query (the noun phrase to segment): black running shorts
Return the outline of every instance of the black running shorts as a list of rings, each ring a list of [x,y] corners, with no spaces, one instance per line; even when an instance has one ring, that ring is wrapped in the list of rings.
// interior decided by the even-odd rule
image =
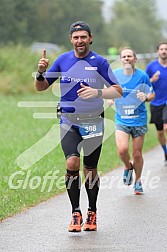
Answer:
[[[156,106],[150,105],[150,109],[151,115],[150,123],[154,123],[158,131],[159,130],[163,130],[163,124],[166,123],[167,123],[167,106],[165,103],[164,105],[158,106]]]
[[[80,157],[80,153],[82,148],[83,148],[83,163],[86,168],[97,168],[98,162],[100,156],[103,138],[103,136],[94,137],[87,139],[82,139],[82,138],[77,127],[70,127],[70,126],[66,124],[62,124],[60,125],[61,139],[61,145],[66,159],[72,156],[76,156]]]

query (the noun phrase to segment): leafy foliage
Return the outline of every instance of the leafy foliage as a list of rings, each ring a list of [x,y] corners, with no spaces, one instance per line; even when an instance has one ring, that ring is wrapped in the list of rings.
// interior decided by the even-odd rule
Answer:
[[[138,0],[115,0],[114,4],[111,10],[107,10],[112,18],[110,22],[105,21],[102,12],[103,1],[97,0],[78,0],[76,3],[76,0],[31,0],[27,1],[19,0],[0,0],[0,24],[1,44],[5,44],[11,42],[15,44],[21,43],[24,44],[29,45],[35,42],[48,42],[56,44],[68,50],[71,49],[71,43],[69,42],[68,35],[70,24],[78,20],[82,20],[87,22],[90,24],[94,38],[92,49],[103,55],[107,54],[108,47],[114,45],[118,48],[127,45],[131,46],[139,53],[149,52],[154,50],[155,46],[162,37],[162,29],[164,24],[159,20],[157,16],[155,0],[148,0],[144,1]]]
[[[138,53],[150,52],[154,51],[158,42],[163,38],[162,33],[162,21],[158,20],[156,13],[156,5],[155,0],[139,1],[141,0],[117,0],[113,6],[112,10],[113,16],[109,25],[111,28],[112,26],[111,40],[117,47],[130,46],[134,48]]]
[[[104,26],[105,28],[105,22],[102,16],[102,4],[100,1],[78,0],[79,1],[71,0],[68,1],[64,0],[31,0],[27,1],[19,0],[14,1],[10,0],[0,0],[0,22],[1,24],[0,29],[1,39],[1,43],[5,44],[11,42],[15,44],[19,43],[28,44],[36,41],[43,42],[47,42],[54,43],[58,45],[66,47],[68,49],[72,47],[69,41],[68,36],[69,28],[70,24],[78,20],[82,20],[89,23],[91,27],[93,33],[96,37],[96,41],[93,45],[93,47],[102,53],[106,50],[107,45],[103,38],[105,35],[106,37]]]

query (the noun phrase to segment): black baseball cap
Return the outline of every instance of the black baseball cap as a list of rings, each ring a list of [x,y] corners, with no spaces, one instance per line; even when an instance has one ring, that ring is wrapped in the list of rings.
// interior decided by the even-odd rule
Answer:
[[[87,31],[89,34],[90,36],[91,34],[90,26],[86,23],[83,21],[77,21],[75,22],[72,24],[71,23],[70,30],[70,34],[71,36],[73,32],[83,30]]]

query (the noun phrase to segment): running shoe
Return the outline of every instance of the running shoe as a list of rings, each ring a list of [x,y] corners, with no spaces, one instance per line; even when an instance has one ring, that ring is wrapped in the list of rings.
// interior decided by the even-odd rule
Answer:
[[[141,182],[135,182],[133,189],[134,189],[134,193],[135,195],[139,195],[143,194],[143,190]]]
[[[87,213],[87,217],[83,227],[84,232],[85,231],[95,231],[97,230],[96,217],[96,213],[92,211],[88,211]]]
[[[125,168],[124,171],[123,176],[123,180],[124,184],[129,186],[130,185],[132,184],[133,178],[133,167],[131,163],[132,168],[130,169]]]
[[[70,224],[68,228],[68,231],[71,232],[81,232],[81,227],[83,224],[82,216],[80,212],[74,212],[72,215],[72,219]]]

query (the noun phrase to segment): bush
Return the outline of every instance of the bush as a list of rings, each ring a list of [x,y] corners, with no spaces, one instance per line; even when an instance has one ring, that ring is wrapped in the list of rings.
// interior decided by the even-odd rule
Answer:
[[[16,46],[11,44],[6,46],[1,46],[0,51],[1,58],[0,65],[0,72],[1,76],[0,85],[1,94],[12,94],[33,93],[34,91],[34,86],[32,85],[33,81],[33,77],[32,74],[37,71],[37,67],[38,61],[42,54],[41,50],[41,54],[32,52],[30,47],[26,47],[20,44]],[[55,57],[56,59],[57,55],[51,55],[53,56],[49,56],[51,62]]]

